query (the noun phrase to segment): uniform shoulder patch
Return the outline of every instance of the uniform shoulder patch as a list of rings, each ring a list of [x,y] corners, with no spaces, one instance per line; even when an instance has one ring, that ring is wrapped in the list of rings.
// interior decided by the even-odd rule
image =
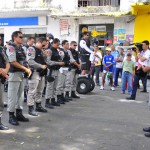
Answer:
[[[13,46],[9,47],[9,52],[12,53],[15,51],[13,47],[11,47]]]
[[[47,55],[50,55],[51,54],[51,50],[49,48],[47,51]]]

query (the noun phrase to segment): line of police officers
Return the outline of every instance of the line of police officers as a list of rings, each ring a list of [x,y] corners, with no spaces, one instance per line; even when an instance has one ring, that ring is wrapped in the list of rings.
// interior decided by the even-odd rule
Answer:
[[[47,111],[41,104],[42,97],[42,93],[44,88],[46,78],[47,82],[46,89],[45,99],[46,97],[45,107],[50,108],[54,108],[54,106],[60,106],[60,104],[64,104],[69,101],[73,98],[81,98],[75,94],[77,77],[80,69],[79,55],[76,49],[77,43],[74,41],[71,42],[70,51],[69,48],[69,44],[67,40],[62,41],[62,48],[60,48],[60,40],[56,38],[54,40],[52,34],[47,34],[47,37],[40,37],[37,41],[33,47],[34,38],[27,39],[32,40],[32,44],[27,42],[26,48],[22,47],[23,38],[23,34],[19,31],[12,32],[12,41],[7,46],[6,52],[8,60],[4,52],[1,56],[4,59],[0,59],[0,75],[1,73],[0,79],[1,79],[7,76],[7,72],[9,73],[8,84],[8,106],[7,110],[9,113],[9,123],[13,125],[19,125],[18,121],[27,122],[30,120],[23,115],[23,106],[24,96],[26,96],[25,92],[27,93],[27,97],[28,113],[33,116],[38,116],[37,112],[41,112],[46,113]],[[3,109],[2,96],[2,91],[0,91],[0,113]],[[9,128],[1,123],[1,115],[0,118],[0,130],[5,130]],[[26,84],[28,80],[28,85],[24,93],[24,78],[27,78],[25,82]],[[46,39],[53,39],[52,43],[49,42],[51,41]],[[43,50],[44,48],[49,49],[44,51]],[[37,107],[34,109],[34,105]],[[70,90],[71,92],[71,98],[70,95]],[[8,67],[10,63],[10,68]]]

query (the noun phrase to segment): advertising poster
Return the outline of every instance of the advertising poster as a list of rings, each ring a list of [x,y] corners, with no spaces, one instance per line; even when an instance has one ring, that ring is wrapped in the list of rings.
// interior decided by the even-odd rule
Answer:
[[[134,35],[126,35],[126,41],[131,42],[129,43],[133,43],[134,39]]]
[[[126,30],[124,29],[118,29],[118,42],[121,43],[125,42],[126,40]]]

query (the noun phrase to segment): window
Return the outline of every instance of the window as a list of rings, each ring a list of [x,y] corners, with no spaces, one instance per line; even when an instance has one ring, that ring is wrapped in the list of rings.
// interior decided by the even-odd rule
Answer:
[[[119,0],[78,0],[78,7],[82,7],[91,6],[105,6],[109,5],[110,6],[111,5],[111,1],[121,1]]]

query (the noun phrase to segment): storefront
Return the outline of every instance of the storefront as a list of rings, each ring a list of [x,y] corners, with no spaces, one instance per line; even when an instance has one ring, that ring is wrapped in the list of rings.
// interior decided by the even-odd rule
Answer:
[[[150,42],[150,29],[149,25],[150,17],[150,4],[146,5],[142,4],[138,3],[140,4],[136,4],[132,6],[132,14],[135,15],[134,33],[134,42],[142,42],[144,40],[149,40]]]
[[[5,44],[5,42],[11,39],[11,33],[17,30],[21,31],[24,35],[25,39],[25,41],[27,37],[31,36],[35,37],[35,41],[39,36],[45,36],[45,35],[47,31],[47,24],[46,17],[45,16],[41,17],[28,17],[12,18],[0,18],[0,35],[4,44]]]

